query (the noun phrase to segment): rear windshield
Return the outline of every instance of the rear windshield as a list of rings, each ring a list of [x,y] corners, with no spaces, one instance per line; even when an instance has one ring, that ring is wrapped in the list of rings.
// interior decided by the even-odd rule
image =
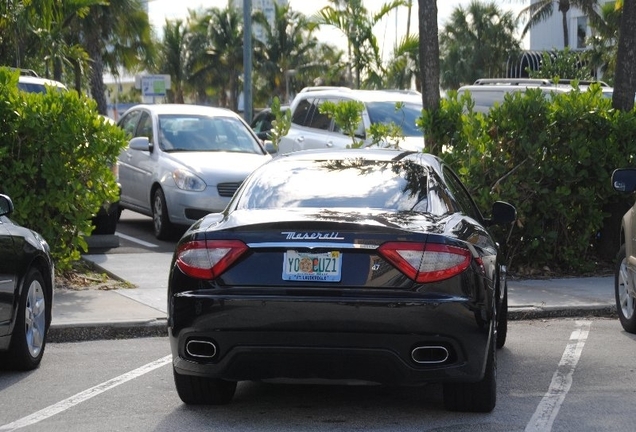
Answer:
[[[364,208],[403,211],[428,211],[428,168],[409,160],[391,161],[371,161],[364,159],[347,159],[316,161],[292,160],[269,164],[261,168],[247,186],[237,203],[238,209],[309,208]]]

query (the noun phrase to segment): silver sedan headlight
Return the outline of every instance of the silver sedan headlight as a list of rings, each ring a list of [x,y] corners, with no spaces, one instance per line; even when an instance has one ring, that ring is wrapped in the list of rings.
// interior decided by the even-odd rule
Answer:
[[[203,191],[207,186],[205,182],[200,178],[194,174],[189,171],[184,169],[178,168],[172,174],[174,180],[178,188],[183,190],[194,191]]]

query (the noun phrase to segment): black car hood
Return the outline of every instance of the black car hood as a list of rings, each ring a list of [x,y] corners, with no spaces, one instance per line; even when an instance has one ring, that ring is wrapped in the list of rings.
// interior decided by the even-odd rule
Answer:
[[[298,224],[314,223],[319,224],[350,224],[363,225],[368,228],[375,227],[382,229],[395,229],[413,232],[437,233],[442,234],[444,230],[446,217],[435,216],[427,213],[390,211],[371,209],[348,208],[330,209],[304,208],[287,209],[239,210],[226,214],[211,214],[197,223],[199,230],[214,229],[254,228],[265,225],[272,226],[291,223]]]

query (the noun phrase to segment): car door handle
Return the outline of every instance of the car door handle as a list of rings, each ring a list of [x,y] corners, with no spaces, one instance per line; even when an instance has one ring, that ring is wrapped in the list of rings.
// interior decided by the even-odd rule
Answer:
[[[304,136],[300,136],[296,138],[296,140],[298,143],[302,143],[304,140]]]
[[[334,143],[333,145],[333,141],[329,141],[326,143],[326,147],[330,148],[333,147]]]

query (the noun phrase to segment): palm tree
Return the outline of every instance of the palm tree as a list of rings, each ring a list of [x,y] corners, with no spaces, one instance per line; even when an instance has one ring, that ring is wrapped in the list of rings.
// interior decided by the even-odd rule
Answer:
[[[419,36],[406,34],[395,48],[391,58],[388,62],[384,87],[402,89],[410,89],[413,81],[416,80],[416,89],[421,87],[419,56]]]
[[[375,68],[382,69],[382,61],[377,40],[372,29],[386,16],[398,7],[405,5],[404,0],[396,0],[383,4],[379,11],[372,15],[362,4],[362,0],[330,0],[332,5],[325,7],[318,12],[317,19],[319,24],[330,25],[335,27],[341,31],[347,39],[349,60],[355,72],[355,86],[360,89],[362,76],[367,72],[371,72]]]
[[[632,1],[622,2],[622,12],[617,52],[616,73],[612,104],[615,109],[626,111],[631,111],[634,106],[634,98],[636,91],[636,73],[633,66],[636,61],[636,4]]]
[[[449,20],[440,35],[440,56],[442,76],[441,85],[445,88],[456,89],[463,84],[470,83],[481,77],[496,77],[505,76],[507,59],[520,51],[520,42],[514,35],[516,27],[516,22],[512,12],[502,12],[494,2],[486,4],[473,0],[467,8],[459,7],[454,9]]]
[[[184,103],[184,87],[188,78],[188,72],[186,68],[188,49],[187,45],[188,29],[182,20],[169,21],[167,20],[164,26],[163,33],[163,40],[161,45],[161,49],[159,69],[160,73],[170,75],[171,79],[172,88],[168,95],[168,101],[176,103]]]
[[[526,24],[523,29],[521,37],[523,38],[531,28],[539,23],[548,19],[555,13],[555,4],[562,17],[563,36],[564,47],[569,47],[569,35],[567,19],[567,13],[573,7],[579,8],[590,20],[591,24],[601,19],[596,9],[598,5],[598,0],[536,0],[519,12],[518,17],[527,20]]]
[[[419,61],[422,80],[422,93],[423,109],[428,111],[434,113],[439,109],[440,97],[440,74],[439,51],[438,29],[437,18],[438,13],[437,6],[437,0],[418,0],[419,10]],[[433,154],[441,154],[441,147],[430,133],[425,130],[425,136],[427,151]]]
[[[106,115],[107,107],[103,77],[106,67],[113,75],[119,75],[119,65],[130,70],[142,64],[144,59],[149,60],[152,52],[152,46],[151,30],[146,12],[142,8],[139,0],[111,0],[107,3],[101,2],[91,7],[85,18],[80,21],[82,42],[90,58],[91,66],[89,81],[91,96],[96,100],[98,112]]]
[[[48,0],[33,0],[29,3],[13,0],[6,0],[0,9],[0,64],[34,68],[49,78],[52,74],[54,79],[61,81],[64,70],[64,65],[71,65],[85,58],[85,50],[78,44],[77,33],[70,30],[74,21],[85,16],[91,6],[102,2],[102,0],[78,0],[63,2]]]
[[[226,7],[225,9],[213,8],[209,10],[209,22],[207,36],[207,53],[209,57],[209,65],[215,72],[216,85],[221,89],[221,100],[224,101],[225,93],[229,93],[229,100],[226,104],[231,110],[238,111],[239,80],[243,70],[243,16],[236,8]]]
[[[615,70],[622,8],[622,3],[616,2],[603,4],[600,9],[601,22],[593,24],[594,31],[589,42],[590,49],[584,53],[585,57],[589,62],[590,67],[594,69],[602,71],[603,80],[609,83],[613,83]]]
[[[310,73],[315,74],[328,70],[331,65],[322,63],[319,58],[312,57],[319,42],[312,32],[317,28],[317,24],[301,13],[292,10],[287,6],[280,6],[274,3],[274,21],[270,24],[262,13],[255,13],[254,20],[264,28],[265,41],[255,41],[255,47],[257,51],[257,70],[269,99],[276,97],[284,101],[289,91],[288,85],[292,72],[296,78]]]

